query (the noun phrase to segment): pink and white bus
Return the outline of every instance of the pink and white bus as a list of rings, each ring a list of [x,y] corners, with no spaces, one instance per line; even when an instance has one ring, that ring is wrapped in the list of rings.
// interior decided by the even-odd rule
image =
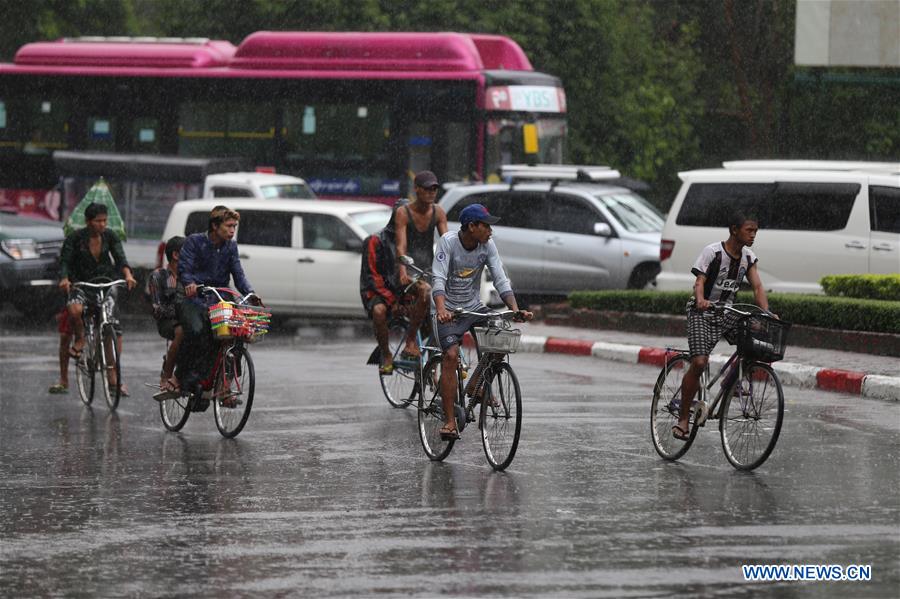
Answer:
[[[364,33],[256,32],[236,47],[227,41],[175,38],[79,38],[23,45],[11,64],[0,64],[0,203],[14,204],[20,211],[43,210],[43,195],[58,181],[51,156],[54,150],[199,158],[241,157],[260,168],[303,177],[320,196],[388,201],[408,192],[412,172],[432,169],[442,181],[484,179],[504,164],[526,161],[523,125],[537,125],[537,162],[562,163],[566,136],[566,98],[559,78],[534,71],[520,46],[503,36],[453,33]]]

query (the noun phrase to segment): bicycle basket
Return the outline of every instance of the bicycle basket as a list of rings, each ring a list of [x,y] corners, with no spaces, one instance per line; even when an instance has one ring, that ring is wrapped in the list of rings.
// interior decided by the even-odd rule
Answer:
[[[755,314],[743,319],[739,325],[737,345],[743,355],[751,359],[762,362],[775,362],[783,359],[786,346],[786,340],[791,324],[762,314]]]
[[[515,353],[519,345],[521,335],[521,331],[517,329],[501,329],[482,327],[475,327],[473,328],[479,349],[483,352],[508,354],[509,353]]]
[[[245,342],[252,343],[257,341],[268,332],[271,318],[271,313],[255,307],[237,305],[231,302],[219,302],[209,307],[209,316],[214,335],[218,340],[240,339]]]

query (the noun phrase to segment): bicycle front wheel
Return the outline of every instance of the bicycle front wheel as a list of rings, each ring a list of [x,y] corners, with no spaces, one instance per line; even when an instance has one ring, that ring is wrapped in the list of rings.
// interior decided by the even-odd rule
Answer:
[[[418,406],[418,429],[421,443],[425,452],[432,461],[443,461],[452,450],[455,440],[444,440],[439,433],[445,422],[444,413],[440,391],[440,380],[442,368],[442,356],[438,355],[432,357],[428,362],[423,372],[419,393]]]
[[[501,362],[491,366],[486,375],[487,379],[484,385],[484,395],[481,403],[479,427],[481,431],[484,450],[487,460],[494,470],[502,471],[511,463],[516,453],[521,431],[521,414],[522,404],[520,386],[514,371],[508,363]]]
[[[100,378],[105,400],[110,410],[116,410],[119,403],[121,392],[121,368],[117,345],[115,332],[111,325],[105,325],[102,330],[101,339],[97,352],[100,357],[99,362],[102,366]],[[114,375],[116,385],[111,384],[110,379]]]
[[[76,385],[78,389],[81,401],[86,405],[91,405],[93,399],[95,388],[95,373],[97,368],[95,350],[96,343],[94,339],[93,330],[86,326],[84,339],[85,343],[81,356],[76,360],[75,369]]]
[[[416,385],[420,365],[417,361],[408,363],[399,357],[404,347],[408,324],[406,321],[396,321],[390,325],[389,334],[389,349],[391,353],[394,365],[394,371],[389,375],[379,374],[381,386],[386,399],[393,407],[405,408],[414,401],[416,394]]]
[[[764,463],[775,447],[782,425],[784,409],[784,400],[782,386],[776,374],[770,366],[762,363],[751,363],[745,368],[743,377],[735,382],[723,401],[719,426],[724,453],[728,461],[739,470],[753,470]]]
[[[254,397],[255,383],[255,373],[253,363],[249,353],[245,347],[237,346],[222,350],[222,362],[217,373],[214,389],[214,414],[218,430],[225,438],[232,438],[238,435],[244,427],[249,417]]]
[[[668,361],[660,373],[654,388],[650,417],[652,442],[657,453],[666,460],[676,460],[686,453],[692,444],[697,434],[697,427],[693,425],[693,413],[690,422],[690,431],[689,438],[685,441],[675,438],[672,429],[678,423],[680,415],[682,379],[690,364],[690,360],[684,355],[678,355]]]

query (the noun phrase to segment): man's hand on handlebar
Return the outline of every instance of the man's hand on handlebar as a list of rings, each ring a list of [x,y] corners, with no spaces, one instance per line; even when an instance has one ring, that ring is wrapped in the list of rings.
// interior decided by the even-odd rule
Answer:
[[[194,283],[190,283],[184,287],[186,297],[193,297],[197,295],[198,285]]]
[[[60,280],[58,286],[62,291],[68,295],[71,289],[71,282],[67,277]]]
[[[254,294],[248,299],[248,303],[255,306],[261,307],[265,307],[265,305],[262,300],[258,295]]]
[[[133,290],[137,285],[137,281],[129,271],[125,276],[126,284],[128,291]]]
[[[714,304],[708,300],[704,298],[700,298],[695,300],[695,305],[697,310],[701,311],[705,311],[713,307]]]
[[[452,312],[449,311],[444,308],[438,308],[437,311],[437,318],[438,322],[442,323],[446,323],[452,320],[454,316]]]
[[[533,312],[525,310],[516,310],[516,315],[512,318],[517,322],[522,322],[531,321],[533,318]]]

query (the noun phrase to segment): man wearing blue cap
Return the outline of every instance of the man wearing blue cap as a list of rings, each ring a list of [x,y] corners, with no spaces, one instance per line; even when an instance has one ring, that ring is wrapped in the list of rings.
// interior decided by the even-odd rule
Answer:
[[[512,310],[517,311],[519,320],[531,320],[533,313],[526,311],[520,311],[496,247],[491,239],[492,231],[491,226],[499,221],[499,217],[492,216],[482,204],[471,204],[462,210],[459,218],[462,228],[457,232],[449,232],[443,235],[439,241],[432,266],[433,276],[432,295],[434,299],[438,324],[438,339],[444,353],[441,374],[441,393],[446,423],[440,432],[443,439],[458,439],[454,406],[455,385],[454,376],[459,354],[459,343],[463,336],[480,319],[472,316],[461,316],[454,321],[452,311],[458,308],[468,311],[485,312],[486,308],[480,301],[481,274],[485,266],[489,268],[495,288],[506,305]],[[472,380],[477,382],[477,371]]]

